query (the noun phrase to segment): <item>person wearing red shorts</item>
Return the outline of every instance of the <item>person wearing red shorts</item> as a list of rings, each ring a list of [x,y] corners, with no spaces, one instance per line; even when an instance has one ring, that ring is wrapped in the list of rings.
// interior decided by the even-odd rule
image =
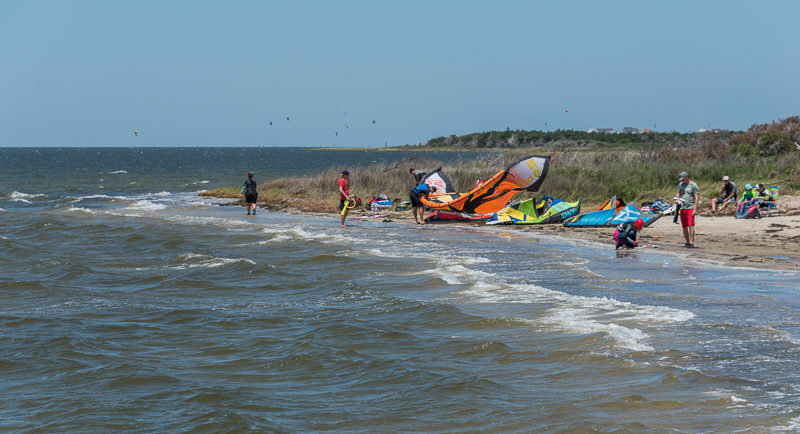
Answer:
[[[694,248],[695,228],[695,211],[696,207],[699,203],[699,188],[697,184],[689,178],[688,172],[684,171],[679,174],[679,184],[678,193],[675,199],[680,199],[682,206],[680,212],[680,218],[684,236],[686,242],[685,245],[686,248]]]

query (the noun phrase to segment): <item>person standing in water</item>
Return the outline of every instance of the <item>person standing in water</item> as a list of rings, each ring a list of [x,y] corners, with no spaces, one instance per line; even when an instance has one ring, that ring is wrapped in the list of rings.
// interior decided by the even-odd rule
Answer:
[[[410,200],[414,217],[417,224],[425,224],[424,215],[424,207],[420,199],[422,197],[428,198],[429,194],[437,191],[436,186],[430,186],[427,184],[423,183],[416,186],[410,190],[409,195]]]
[[[247,172],[247,178],[244,183],[242,190],[240,191],[240,195],[244,194],[246,205],[247,215],[250,215],[252,209],[252,215],[256,215],[256,206],[258,195],[257,188],[257,184],[254,178],[253,172]]]
[[[339,208],[341,215],[340,226],[344,226],[345,222],[349,209],[347,205],[350,199],[349,196],[349,171],[344,169],[341,173],[341,177],[338,181],[338,190],[340,194],[340,203]]]

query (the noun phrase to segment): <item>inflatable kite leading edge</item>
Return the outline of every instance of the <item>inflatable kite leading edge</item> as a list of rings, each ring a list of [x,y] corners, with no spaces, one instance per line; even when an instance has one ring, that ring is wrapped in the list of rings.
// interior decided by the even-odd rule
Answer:
[[[474,214],[493,213],[499,211],[505,207],[513,196],[522,191],[537,191],[547,174],[549,167],[549,156],[532,156],[522,160],[499,172],[487,180],[480,186],[467,193],[446,194],[427,198],[421,198],[421,202],[428,208]]]

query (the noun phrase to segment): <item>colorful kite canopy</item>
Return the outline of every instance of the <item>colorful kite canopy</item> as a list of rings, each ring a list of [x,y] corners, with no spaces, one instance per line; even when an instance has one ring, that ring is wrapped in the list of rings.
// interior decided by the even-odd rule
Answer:
[[[641,218],[647,227],[662,215],[652,211],[642,211],[634,203],[628,204],[614,196],[602,204],[597,210],[570,218],[564,222],[564,226],[573,227],[590,227],[615,226],[628,221],[634,221]]]
[[[462,213],[479,214],[498,212],[505,207],[513,196],[522,191],[536,191],[544,180],[549,168],[549,156],[532,156],[522,160],[499,172],[487,180],[483,184],[467,193],[457,193],[440,195],[427,198],[421,198],[421,202],[426,206],[433,209],[453,211]]]
[[[444,210],[437,210],[424,219],[427,222],[485,222],[493,217],[494,213],[475,214],[463,213]]]
[[[491,225],[500,224],[538,224],[559,223],[570,217],[579,213],[580,209],[580,200],[576,202],[569,202],[559,201],[547,207],[538,208],[535,198],[531,198],[505,208],[498,212],[486,223]]]

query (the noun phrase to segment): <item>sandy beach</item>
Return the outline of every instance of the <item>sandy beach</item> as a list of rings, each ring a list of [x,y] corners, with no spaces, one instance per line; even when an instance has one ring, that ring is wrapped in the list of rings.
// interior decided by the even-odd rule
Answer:
[[[782,196],[780,212],[758,219],[735,219],[731,210],[717,216],[706,211],[700,212],[696,219],[696,249],[684,248],[684,240],[680,224],[673,223],[672,216],[664,216],[643,231],[640,244],[655,247],[662,251],[671,252],[690,258],[718,264],[726,264],[734,266],[800,271],[800,196]],[[596,243],[608,244],[609,248],[613,248],[612,234],[614,228],[566,228],[559,224],[553,225],[503,226],[517,230],[538,232],[543,234]],[[349,224],[357,224],[359,216],[370,221],[374,215],[379,220],[387,219],[392,221],[414,224],[410,211],[402,212],[391,211],[378,213],[354,210],[348,219]],[[444,225],[470,223],[431,223]],[[705,202],[700,209],[708,210]]]

